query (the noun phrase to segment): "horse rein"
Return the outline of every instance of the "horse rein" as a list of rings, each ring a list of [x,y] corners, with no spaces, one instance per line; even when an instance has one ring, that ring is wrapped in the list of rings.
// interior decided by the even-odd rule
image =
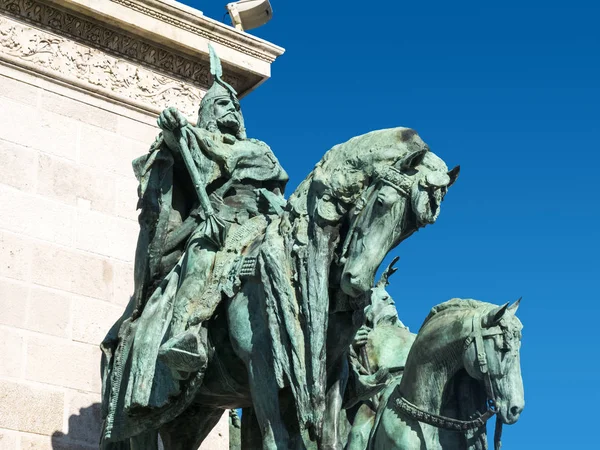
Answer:
[[[476,429],[484,425],[492,417],[497,414],[496,401],[490,374],[488,368],[487,356],[484,345],[484,337],[504,334],[499,326],[492,327],[488,329],[483,329],[481,325],[481,316],[475,315],[473,318],[473,331],[466,339],[463,348],[463,352],[467,349],[471,343],[475,343],[475,349],[477,357],[477,363],[482,374],[487,396],[486,402],[487,410],[477,418],[470,420],[461,420],[439,415],[425,411],[410,402],[400,394],[395,400],[396,406],[410,417],[420,422],[442,429],[453,431],[466,431]],[[494,437],[494,444],[495,450],[501,450],[502,421],[496,415],[496,423]]]

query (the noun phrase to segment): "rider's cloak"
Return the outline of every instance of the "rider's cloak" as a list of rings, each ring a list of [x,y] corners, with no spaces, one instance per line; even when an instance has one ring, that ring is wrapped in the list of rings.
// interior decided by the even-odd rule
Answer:
[[[134,171],[139,181],[140,233],[136,252],[135,291],[124,314],[111,329],[101,346],[103,350],[103,436],[107,441],[120,440],[143,431],[145,424],[162,420],[168,415],[175,418],[185,406],[186,399],[174,401],[186,390],[185,394],[188,398],[191,390],[173,378],[171,370],[157,358],[159,347],[169,336],[175,296],[182,281],[182,262],[185,248],[183,244],[176,250],[174,259],[166,255],[165,244],[169,236],[190,214],[198,202],[179,205],[172,199],[176,190],[187,194],[187,198],[194,198],[186,173],[177,169],[180,164],[159,135],[148,154],[133,161]],[[240,223],[248,214],[247,195],[242,208],[238,203],[245,187],[250,190],[262,186],[283,192],[288,177],[266,144],[251,139],[251,151],[238,156],[225,168],[218,166],[202,154],[193,154],[193,159],[210,184],[227,170],[235,188],[232,195],[216,196],[211,194],[211,200],[218,214],[223,214]],[[193,130],[197,137],[201,131]],[[137,419],[136,412],[142,412]]]
[[[149,152],[133,161],[134,173],[139,182],[138,193],[139,222],[140,226],[134,268],[134,292],[124,313],[111,329],[101,345],[103,352],[102,364],[103,386],[103,437],[119,437],[135,434],[134,427],[125,411],[129,411],[133,405],[158,407],[165,404],[169,395],[178,393],[178,384],[172,377],[169,370],[160,362],[155,362],[159,346],[171,319],[173,303],[181,271],[180,248],[174,262],[167,268],[164,263],[164,248],[168,233],[173,230],[173,190],[182,188],[187,181],[173,174],[181,174],[176,165],[175,158],[160,134],[150,148]],[[138,383],[129,382],[133,371],[144,375]],[[144,348],[146,352],[141,358],[132,358],[137,348]],[[190,204],[179,208],[184,214],[179,221],[185,220],[185,213],[192,209]],[[152,381],[155,377],[161,381],[161,386],[152,388]],[[200,165],[202,160],[199,154],[193,159]]]

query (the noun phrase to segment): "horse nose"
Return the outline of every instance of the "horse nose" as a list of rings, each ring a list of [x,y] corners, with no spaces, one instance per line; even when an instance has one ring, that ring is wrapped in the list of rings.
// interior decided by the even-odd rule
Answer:
[[[358,277],[351,273],[352,272],[346,271],[342,276],[342,281],[341,285],[345,293],[353,297],[360,294],[360,289],[358,289],[357,285],[359,281]]]
[[[510,417],[511,422],[515,422],[519,417],[524,408],[522,405],[520,406],[512,406],[509,411]]]

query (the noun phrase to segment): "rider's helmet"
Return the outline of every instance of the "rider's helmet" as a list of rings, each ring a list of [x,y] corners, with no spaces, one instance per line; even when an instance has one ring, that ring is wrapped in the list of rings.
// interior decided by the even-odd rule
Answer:
[[[215,112],[214,105],[217,100],[225,98],[230,100],[235,107],[240,126],[236,136],[240,139],[244,139],[246,137],[243,117],[235,89],[222,79],[222,68],[221,63],[212,46],[209,43],[210,65],[210,70],[212,77],[212,85],[201,100],[198,116],[198,121],[197,126],[211,131],[217,131],[217,117],[215,117]]]

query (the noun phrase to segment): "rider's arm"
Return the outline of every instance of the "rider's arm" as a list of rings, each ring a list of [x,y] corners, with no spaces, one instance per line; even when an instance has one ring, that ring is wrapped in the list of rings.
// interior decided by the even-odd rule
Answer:
[[[225,145],[221,145],[220,142],[213,138],[213,135],[209,131],[195,127],[190,127],[191,130],[196,138],[202,151],[213,161],[223,164],[229,172],[229,167],[231,163],[231,153]]]
[[[196,139],[202,151],[212,160],[219,163],[227,165],[228,153],[225,147],[217,144],[213,138],[211,133],[206,130],[189,125],[186,118],[174,107],[168,107],[159,116],[157,121],[159,126],[162,130],[164,140],[169,149],[175,154],[180,153],[180,144],[179,140],[184,128],[192,132]]]

